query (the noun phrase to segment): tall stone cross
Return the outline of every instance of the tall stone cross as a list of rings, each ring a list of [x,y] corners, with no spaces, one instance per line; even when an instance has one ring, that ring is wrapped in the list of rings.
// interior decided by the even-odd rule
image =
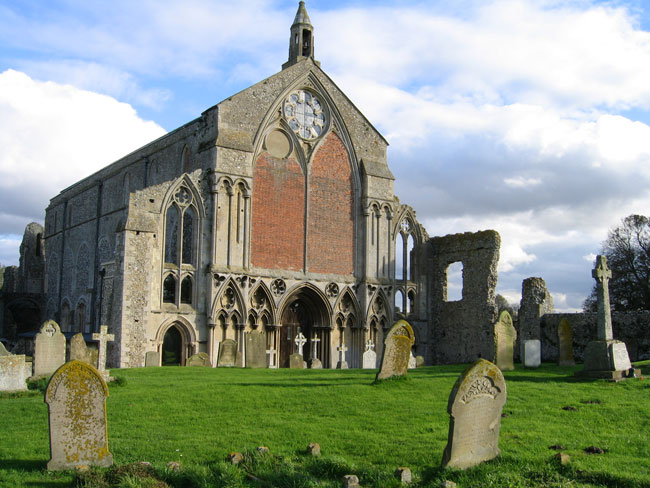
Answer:
[[[345,354],[348,349],[345,345],[345,343],[342,343],[341,345],[337,347],[337,351],[338,351],[340,355],[340,359],[338,360],[342,363],[345,363],[346,361]]]
[[[365,345],[365,352],[374,350],[375,345],[371,339],[368,339]]]
[[[302,356],[303,356],[303,349],[304,345],[307,341],[305,336],[300,331],[297,336],[295,338],[295,343],[297,348],[297,352]]]
[[[107,324],[100,327],[100,333],[93,333],[92,339],[99,341],[98,352],[98,361],[97,368],[100,373],[106,378],[108,377],[108,373],[105,368],[106,356],[106,350],[107,342],[116,340],[114,334],[107,334],[108,328]]]
[[[592,271],[592,275],[597,283],[597,339],[605,341],[613,339],[613,335],[611,318],[608,282],[612,275],[611,271],[607,266],[607,261],[606,257],[602,255],[597,256],[596,266]]]
[[[276,368],[275,359],[276,358],[275,354],[275,350],[271,345],[270,349],[266,349],[266,353],[268,356],[268,367],[272,369]]]
[[[320,342],[320,340],[318,337],[314,336],[311,340],[312,348],[311,360],[317,359],[317,350],[318,342]]]

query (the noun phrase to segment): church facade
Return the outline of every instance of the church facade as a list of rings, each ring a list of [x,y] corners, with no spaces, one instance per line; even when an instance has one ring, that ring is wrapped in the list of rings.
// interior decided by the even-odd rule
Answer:
[[[145,365],[146,353],[157,352],[159,364],[183,364],[190,355],[204,351],[216,365],[220,342],[231,338],[239,343],[242,366],[245,357],[244,338],[247,332],[264,333],[270,364],[287,367],[298,331],[306,337],[305,361],[315,356],[332,369],[344,357],[350,367],[360,367],[369,340],[381,358],[383,336],[399,313],[412,316],[421,343],[426,342],[426,321],[419,326],[417,316],[424,316],[423,282],[412,275],[411,250],[429,239],[411,208],[400,203],[394,193],[394,179],[386,159],[387,142],[314,60],[314,31],[302,1],[291,29],[289,59],[278,73],[207,109],[201,116],[62,191],[47,207],[44,230],[46,260],[46,318],[55,318],[64,331],[93,332],[105,323],[116,338],[110,349],[109,364],[114,367],[137,367]]]

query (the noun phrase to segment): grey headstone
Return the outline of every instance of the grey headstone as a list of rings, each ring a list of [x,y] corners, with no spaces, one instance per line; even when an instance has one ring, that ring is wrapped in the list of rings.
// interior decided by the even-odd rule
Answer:
[[[160,366],[160,360],[159,353],[156,351],[149,351],[145,353],[145,367],[149,367]]]
[[[234,367],[236,359],[237,353],[237,342],[231,339],[226,339],[220,343],[218,360],[217,367]]]
[[[43,325],[39,333],[35,336],[34,363],[34,376],[49,375],[55,372],[59,367],[65,363],[66,345],[66,340],[57,323],[51,320],[47,320]]]
[[[541,342],[536,339],[534,340],[528,340],[524,341],[524,345],[523,350],[524,354],[523,361],[524,366],[528,368],[538,368],[541,364]]]
[[[49,415],[50,446],[51,458],[47,466],[48,470],[66,470],[81,465],[108,467],[114,463],[109,451],[106,418],[106,398],[109,394],[107,386],[100,372],[91,365],[78,361],[71,361],[62,366],[52,375],[45,394],[45,401],[48,405]]]
[[[425,361],[423,356],[418,356],[420,355],[416,356],[416,367],[421,367],[425,365]]]
[[[204,352],[199,353],[195,354],[188,358],[186,362],[186,366],[191,367],[211,367],[210,360],[208,354]]]
[[[627,348],[624,342],[614,340],[609,343],[611,362],[611,369],[616,371],[620,371],[629,370],[632,366],[628,354]]]
[[[88,349],[82,333],[77,333],[71,338],[70,343],[70,360],[77,360],[82,361],[88,364],[92,364],[92,357],[90,352]]]
[[[401,376],[406,375],[412,346],[415,342],[415,338],[413,330],[409,323],[404,320],[400,320],[394,324],[386,336],[384,343],[384,349],[381,362],[381,367],[376,377],[376,380],[384,379],[396,376]]]
[[[290,369],[304,369],[305,367],[305,363],[303,359],[303,356],[298,353],[295,353],[290,356]]]
[[[507,395],[505,381],[501,372],[494,364],[481,358],[471,365],[461,374],[451,392],[448,404],[448,412],[451,416],[447,445],[444,451],[442,462],[443,467],[452,467],[464,469],[494,458],[500,454],[498,446],[502,411]]]
[[[245,334],[246,354],[246,367],[253,368],[266,368],[267,364],[266,351],[266,334],[259,332],[249,332]]]
[[[322,364],[321,360],[317,358],[314,358],[310,360],[310,368],[313,369],[322,369]]]
[[[26,379],[31,376],[31,363],[26,362],[26,355],[13,355],[9,354],[0,356],[0,391],[14,391],[27,390]]]
[[[573,332],[572,327],[568,320],[562,319],[558,327],[558,341],[559,355],[558,364],[561,366],[571,366],[575,365],[573,346]]]
[[[363,353],[363,369],[375,369],[377,366],[377,356],[375,351],[373,350],[368,350]]]
[[[495,348],[495,363],[500,370],[514,370],[514,347],[517,335],[516,330],[513,325],[511,315],[505,310],[500,313],[498,322],[495,326],[494,334]]]

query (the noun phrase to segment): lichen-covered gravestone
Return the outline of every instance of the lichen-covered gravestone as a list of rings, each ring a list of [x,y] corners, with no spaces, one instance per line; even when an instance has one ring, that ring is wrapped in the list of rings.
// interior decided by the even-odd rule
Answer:
[[[449,397],[448,408],[450,419],[448,442],[443,454],[442,466],[464,469],[494,458],[500,454],[498,446],[502,410],[507,398],[505,381],[499,367],[488,361],[479,359],[465,370],[458,379]]]
[[[494,331],[495,351],[495,363],[500,370],[514,370],[514,348],[517,335],[516,330],[513,325],[512,319],[509,313],[505,310],[500,313],[498,322],[496,323]]]
[[[387,334],[384,343],[384,349],[382,357],[380,370],[376,376],[376,380],[386,379],[395,376],[401,376],[406,375],[410,357],[411,349],[415,341],[415,336],[412,328],[409,323],[404,320],[397,321]]]
[[[73,336],[70,341],[70,361],[77,360],[82,361],[89,364],[92,364],[92,355],[88,349],[82,333],[78,333]]]
[[[51,377],[45,395],[45,401],[48,405],[49,415],[50,449],[51,458],[46,467],[50,470],[66,470],[81,465],[110,467],[114,462],[108,448],[108,440],[106,414],[106,398],[109,394],[107,385],[99,371],[92,366],[80,361],[71,361],[60,367]]]
[[[559,355],[558,364],[561,366],[571,366],[575,365],[573,346],[573,332],[572,327],[569,321],[563,318],[558,327],[558,339]]]
[[[204,352],[196,353],[186,360],[186,366],[191,367],[210,367],[210,360],[208,354]]]
[[[246,356],[246,367],[253,368],[266,368],[266,336],[264,333],[256,332],[249,332],[245,334]]]
[[[49,375],[58,369],[61,365],[65,363],[66,345],[66,340],[57,323],[51,320],[47,320],[44,324],[35,338],[34,361],[34,376]]]
[[[298,353],[293,353],[295,354],[290,355],[290,366],[289,364],[290,369],[304,369],[305,367],[305,362],[302,355]]]
[[[220,343],[218,362],[218,367],[234,367],[237,353],[237,342],[231,339],[226,339]]]

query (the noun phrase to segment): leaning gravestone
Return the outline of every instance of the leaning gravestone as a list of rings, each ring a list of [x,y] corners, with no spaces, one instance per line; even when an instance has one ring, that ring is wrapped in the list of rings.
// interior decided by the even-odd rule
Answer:
[[[71,338],[70,343],[70,361],[77,360],[82,361],[88,364],[92,364],[92,355],[88,349],[82,333],[77,333]]]
[[[34,376],[49,375],[53,373],[65,362],[66,346],[66,340],[57,323],[51,320],[47,320],[44,324],[35,338],[34,361]]]
[[[447,445],[443,453],[442,466],[464,469],[494,458],[501,454],[498,445],[502,410],[507,398],[505,379],[498,367],[486,360],[480,359],[471,365],[460,375],[451,392],[448,403],[447,412],[451,415]]]
[[[51,458],[47,466],[48,470],[67,470],[80,465],[108,467],[113,464],[112,456],[108,449],[108,440],[106,416],[106,398],[109,394],[107,385],[99,371],[92,366],[80,361],[71,361],[60,367],[51,377],[45,395],[45,401],[48,405],[49,415],[50,447]]]
[[[246,354],[246,367],[251,368],[266,368],[266,336],[264,333],[256,332],[249,332],[245,334]]]
[[[0,355],[0,391],[14,391],[27,390],[26,380],[31,376],[31,363],[27,362],[25,355],[16,355],[8,354],[6,355]]]
[[[524,341],[523,354],[523,361],[524,367],[529,368],[538,368],[541,364],[541,344],[540,340],[534,339],[536,340],[528,340]]]
[[[227,339],[220,342],[219,353],[217,367],[234,367],[237,353],[237,342],[231,339]]]
[[[558,327],[558,341],[559,355],[558,364],[561,366],[571,366],[575,365],[573,346],[573,332],[572,327],[569,321],[563,318]]]
[[[494,330],[495,352],[495,363],[500,370],[514,370],[514,348],[517,335],[516,330],[513,325],[512,319],[509,313],[505,310],[500,313],[499,318]]]
[[[397,321],[387,334],[384,343],[384,351],[382,357],[380,370],[376,376],[376,380],[386,379],[395,376],[402,376],[406,375],[412,346],[415,342],[415,338],[413,330],[409,323],[404,320]]]
[[[304,369],[305,367],[305,362],[302,355],[298,353],[295,353],[290,356],[290,369]]]
[[[196,353],[186,360],[186,366],[191,367],[210,367],[210,360],[208,354],[204,352]]]
[[[155,367],[160,366],[160,357],[158,352],[156,351],[149,351],[145,353],[145,367]]]

